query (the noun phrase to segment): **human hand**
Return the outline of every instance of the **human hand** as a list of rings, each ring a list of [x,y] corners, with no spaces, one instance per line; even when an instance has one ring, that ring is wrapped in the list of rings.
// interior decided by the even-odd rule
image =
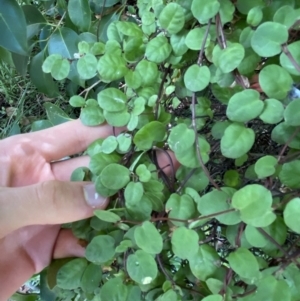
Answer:
[[[60,228],[60,224],[87,218],[92,216],[94,207],[105,208],[109,201],[96,194],[92,184],[81,182],[68,182],[73,170],[82,166],[88,166],[89,158],[85,156],[63,161],[57,161],[63,158],[84,151],[90,143],[99,138],[103,138],[114,133],[112,129],[108,124],[97,127],[85,127],[80,121],[76,120],[43,131],[15,136],[0,141],[0,255],[0,300],[6,300],[21,285],[35,273],[39,272],[51,262],[52,258],[58,258],[84,255],[84,249],[72,234],[71,230]]]

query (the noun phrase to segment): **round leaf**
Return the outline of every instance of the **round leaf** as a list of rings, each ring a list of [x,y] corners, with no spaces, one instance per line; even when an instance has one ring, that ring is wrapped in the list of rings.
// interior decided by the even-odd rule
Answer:
[[[282,103],[276,99],[272,98],[271,98],[264,100],[264,108],[262,112],[259,117],[264,123],[273,124],[279,123],[283,118],[284,107]]]
[[[195,64],[191,66],[190,66],[185,73],[184,77],[184,81],[186,88],[193,92],[198,92],[204,90],[208,85],[210,81],[210,71],[208,67],[206,66],[201,66],[201,67],[196,64]]]
[[[116,190],[120,189],[126,186],[126,185],[130,180],[130,171],[125,167],[121,165],[114,163],[112,163],[105,167],[102,171],[100,175],[101,181],[105,187],[109,189]]]
[[[131,279],[140,284],[147,285],[145,284],[150,284],[157,276],[158,272],[157,265],[153,257],[149,254],[142,250],[137,250],[135,253],[128,256],[126,263],[127,272]]]
[[[74,107],[83,107],[85,104],[85,99],[83,97],[76,95],[75,95],[71,97],[69,101],[70,105]]]
[[[97,69],[97,60],[95,56],[93,54],[87,53],[87,54],[83,56],[78,60],[77,67],[78,72],[81,78],[87,80],[85,79],[90,79],[94,77],[96,75]]]
[[[271,156],[265,156],[261,158],[255,163],[255,171],[259,178],[264,178],[268,177],[272,175],[276,172],[277,159],[275,157]]]
[[[168,58],[171,53],[172,49],[171,45],[168,42],[167,38],[163,36],[159,36],[149,41],[146,47],[146,57],[151,61],[155,63],[161,63]]]
[[[114,257],[115,253],[115,241],[113,237],[106,235],[101,235],[94,237],[87,247],[86,246],[85,256],[88,260],[96,264],[103,264],[110,260]]]
[[[293,80],[290,75],[286,70],[279,66],[275,65],[268,65],[262,69],[262,70],[259,74],[259,83],[262,89],[267,95],[267,96],[271,98],[275,98],[281,100],[285,98],[290,90],[293,83]]]
[[[287,42],[289,36],[288,29],[284,25],[274,22],[264,22],[257,28],[252,37],[251,41],[251,45],[253,49],[259,56],[264,57],[271,57],[276,55],[281,52],[281,45]]]
[[[243,46],[241,44],[237,43],[231,43],[233,44],[229,44],[227,48],[223,49],[220,53],[218,59],[218,66],[223,73],[228,73],[232,71],[238,67],[242,61],[245,55],[245,51]]]
[[[116,112],[123,111],[126,107],[127,98],[125,94],[121,91],[115,88],[108,88],[98,93],[98,102],[101,108],[109,112]]]
[[[293,64],[289,57],[283,52],[282,53],[280,56],[280,62],[281,66],[291,74],[299,76],[300,74],[299,68],[295,68],[295,64]],[[300,45],[300,41],[295,41],[297,42],[292,43],[287,46],[287,50],[288,50],[298,66],[300,65],[300,54],[298,50],[299,50]]]
[[[92,263],[90,263],[84,272],[81,279],[81,285],[80,285],[83,291],[89,293],[93,293],[96,288],[99,287],[99,283],[101,282],[102,278],[102,271],[101,267]]]
[[[230,120],[238,122],[247,122],[257,117],[262,111],[264,107],[264,102],[259,99],[260,95],[256,90],[248,89],[237,93],[230,98],[227,108],[226,114]]]
[[[220,8],[220,2],[217,0],[194,0],[192,3],[191,10],[194,16],[199,22],[203,24],[208,22],[209,19],[215,16],[218,12]]]
[[[243,124],[233,123],[227,127],[221,140],[221,152],[225,157],[230,158],[236,159],[242,156],[248,152],[254,144],[255,138],[255,134],[253,130],[245,127]]]
[[[202,46],[203,40],[205,36],[206,28],[204,27],[200,27],[202,28],[195,28],[189,31],[185,39],[185,43],[188,48],[194,50],[200,50]],[[210,36],[209,34],[206,40],[205,47],[206,47],[209,45],[210,41]]]
[[[198,242],[199,238],[197,232],[193,231],[195,230],[188,229],[184,227],[179,227],[173,232],[171,240],[172,246],[172,250],[175,255],[184,260],[187,259],[193,258],[193,257],[198,251],[199,246]]]
[[[284,112],[284,118],[287,125],[292,126],[299,126],[300,124],[300,99],[296,99],[289,103]]]
[[[282,183],[283,184],[288,187],[296,189],[300,188],[300,183],[299,179],[300,175],[300,160],[294,160],[294,161],[286,163],[284,163],[281,170],[279,174],[279,178]]]
[[[99,296],[101,299],[101,301],[122,301],[127,300],[128,292],[128,286],[123,283],[123,279],[120,277],[115,277],[117,278],[112,278],[110,279],[106,282],[104,284],[101,288]]]
[[[179,4],[175,3],[168,3],[163,9],[160,14],[159,16],[159,20],[161,27],[165,29],[171,34],[175,34],[179,32],[183,27],[185,22],[185,14],[184,10]]]
[[[135,70],[140,76],[142,83],[143,86],[149,86],[153,84],[157,81],[158,75],[158,68],[156,63],[150,62],[146,60],[141,60],[136,66]]]
[[[121,220],[120,216],[110,211],[104,210],[95,210],[94,213],[94,215],[98,217],[101,220],[112,223],[115,223]]]
[[[155,226],[151,222],[147,221],[145,221],[142,225],[137,227],[134,232],[134,236],[137,246],[146,252],[150,254],[158,254],[162,251],[163,245],[163,241],[162,237],[159,233]]]

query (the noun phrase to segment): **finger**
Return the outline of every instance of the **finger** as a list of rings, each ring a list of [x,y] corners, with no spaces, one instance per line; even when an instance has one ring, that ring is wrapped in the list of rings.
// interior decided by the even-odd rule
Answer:
[[[83,125],[81,121],[79,120],[70,121],[54,127],[40,131],[26,134],[22,134],[22,136],[17,135],[9,138],[13,146],[15,140],[19,144],[28,145],[38,151],[43,155],[47,162],[58,160],[64,157],[82,152],[94,141],[99,138],[104,138],[115,133],[111,125],[105,124],[94,127],[90,127]],[[119,133],[122,129],[115,129]]]
[[[72,182],[49,181],[23,187],[7,188],[0,188],[0,238],[17,229],[29,225],[44,225],[68,223],[86,218],[92,216],[94,208],[105,208],[108,203],[108,199],[102,197],[96,192],[93,184],[89,184],[82,182]]]
[[[61,229],[57,238],[53,253],[53,258],[56,259],[70,257],[84,257],[85,252],[85,248],[78,238],[75,237],[70,229]]]
[[[55,178],[56,179],[62,181],[69,181],[74,170],[80,167],[87,167],[89,166],[90,158],[89,156],[81,156],[83,157],[79,157],[63,161],[56,162],[51,164],[52,172]]]

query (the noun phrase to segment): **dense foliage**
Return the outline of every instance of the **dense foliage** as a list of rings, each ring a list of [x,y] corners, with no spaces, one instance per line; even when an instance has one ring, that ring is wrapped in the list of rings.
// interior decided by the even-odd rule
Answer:
[[[300,101],[295,85],[300,79],[300,0],[178,0],[174,1],[156,0],[121,1],[117,0],[50,0],[24,1],[0,0],[1,58],[13,63],[21,74],[29,73],[33,84],[51,98],[59,95],[59,84],[63,83],[70,98],[70,105],[80,109],[80,118],[85,125],[95,126],[106,122],[115,127],[127,127],[122,133],[95,141],[85,152],[92,158],[89,167],[75,170],[71,180],[93,180],[100,194],[111,198],[108,211],[96,210],[93,218],[68,225],[81,242],[87,244],[85,257],[56,261],[42,274],[41,293],[42,300],[160,301],[195,300],[216,301],[229,300],[250,301],[297,301],[300,295],[299,246],[300,222]],[[33,123],[33,131],[69,120],[69,116],[49,102],[46,106],[49,119]],[[170,160],[172,173],[167,175],[157,161],[157,154],[163,152],[167,158],[172,150],[181,165],[176,172]]]

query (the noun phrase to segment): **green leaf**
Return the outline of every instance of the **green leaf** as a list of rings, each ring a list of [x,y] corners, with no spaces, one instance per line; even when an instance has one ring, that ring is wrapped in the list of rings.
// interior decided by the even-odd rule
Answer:
[[[294,24],[298,17],[298,12],[292,6],[288,5],[283,5],[277,10],[273,18],[274,22],[277,22],[286,26],[288,29]]]
[[[223,296],[222,296],[218,294],[219,295],[211,295],[206,297],[201,300],[203,301],[221,301],[223,300]]]
[[[144,251],[150,254],[158,254],[162,251],[163,245],[163,241],[162,237],[155,226],[151,222],[147,221],[146,220],[143,224],[137,227],[134,232],[134,236],[137,246],[140,248]]]
[[[83,124],[89,126],[95,126],[103,123],[105,120],[103,113],[96,100],[92,99],[88,99],[86,102],[86,107],[82,108],[80,116],[80,118]]]
[[[257,288],[255,294],[255,299],[258,300],[268,300],[265,298],[268,298],[273,301],[289,300],[293,300],[291,298],[291,289],[288,283],[289,283],[286,279],[282,280],[278,280],[273,276],[270,275],[260,280],[257,284]]]
[[[283,118],[284,107],[282,103],[276,99],[272,98],[270,98],[264,100],[264,108],[262,112],[259,117],[264,123],[273,124],[279,123]]]
[[[126,107],[127,98],[125,94],[121,91],[115,88],[107,88],[98,93],[98,102],[101,108],[109,112],[116,112],[123,111]]]
[[[110,211],[102,210],[95,210],[94,213],[94,215],[98,217],[101,220],[112,223],[115,223],[121,220],[120,216]]]
[[[276,216],[273,214],[271,206],[273,201],[271,192],[264,187],[258,184],[252,184],[245,186],[236,192],[235,192],[232,198],[232,206],[240,211],[240,216],[242,221],[255,227],[264,227],[269,225],[275,220]]]
[[[250,26],[255,27],[257,27],[261,22],[263,18],[263,12],[261,7],[260,6],[256,6],[256,7],[251,8],[248,13],[247,18],[247,22]]]
[[[54,54],[60,54],[63,58],[70,59],[74,59],[74,54],[78,52],[78,37],[77,33],[72,30],[71,29],[66,27],[62,27],[57,30],[53,33],[51,35],[48,44],[48,49],[49,55]]]
[[[114,81],[120,79],[125,76],[128,71],[126,64],[126,62],[124,58],[118,55],[109,53],[104,54],[99,60],[97,65],[97,69],[100,75],[100,76],[103,81],[108,82]]]
[[[127,300],[128,290],[128,286],[123,283],[123,279],[120,277],[116,277],[118,278],[112,278],[105,282],[103,286],[101,287],[100,294],[101,301],[122,301]]]
[[[157,276],[158,272],[157,265],[153,257],[149,254],[142,250],[138,250],[133,254],[129,255],[126,262],[126,266],[129,277],[136,282],[140,284],[146,285],[151,283]]]
[[[171,53],[172,52],[172,48],[170,44],[168,42],[167,38],[163,36],[158,36],[149,41],[146,47],[146,52],[145,54],[147,58],[151,61],[155,63],[161,63],[167,59]]]
[[[111,163],[103,169],[100,175],[101,181],[105,187],[109,189],[116,190],[120,189],[126,186],[126,185],[130,180],[130,171],[125,167],[121,165],[115,163]]]
[[[291,74],[299,76],[300,74],[299,69],[295,68],[295,63],[293,63],[287,55],[283,52],[282,53],[280,56],[280,62],[281,66]],[[287,46],[287,49],[290,53],[294,60],[299,67],[300,64],[300,54],[298,50],[299,50],[300,45],[300,41],[295,41],[297,42],[292,43]]]
[[[217,59],[217,65],[223,73],[228,73],[232,71],[238,67],[242,61],[245,55],[245,50],[243,46],[241,44],[237,43],[232,43],[228,45],[228,47],[222,50],[221,51]]]
[[[130,70],[129,69],[125,76],[125,82],[128,87],[133,89],[137,89],[141,86],[142,82],[142,75],[141,77],[140,73]]]
[[[129,247],[130,248],[133,247],[133,244],[131,240],[125,240],[121,241],[121,242],[119,246],[118,245],[116,249],[116,253],[123,253],[127,251]]]
[[[296,99],[294,100],[288,104],[284,112],[284,117],[285,121],[288,126],[299,126],[300,124],[300,119],[299,121],[300,115],[300,99]]]
[[[135,23],[131,22],[122,21],[118,21],[116,24],[117,27],[120,33],[127,36],[138,37],[143,35],[141,28]]]
[[[299,234],[300,232],[299,218],[300,210],[300,198],[296,197],[298,198],[294,198],[288,202],[284,210],[283,214],[286,225],[293,231]]]
[[[199,247],[198,241],[199,239],[198,234],[194,230],[188,229],[184,227],[178,227],[173,233],[171,239],[172,249],[173,253],[181,259],[183,260],[187,259],[189,260],[193,258],[197,252]]]
[[[85,104],[86,103],[84,98],[80,96],[76,95],[75,95],[71,97],[69,101],[70,105],[73,107],[83,107]]]
[[[247,15],[251,9],[257,6],[262,7],[264,7],[265,3],[264,0],[237,0],[236,6],[239,12],[241,12],[243,14]]]
[[[47,73],[51,73],[52,68],[56,61],[61,60],[62,60],[62,56],[58,54],[53,54],[49,56],[48,56],[44,62],[42,66],[42,68],[43,72]]]
[[[250,225],[247,225],[245,231],[245,236],[248,242],[254,247],[261,248],[265,247],[268,242],[268,241],[264,235],[263,234],[259,232],[257,228]]]
[[[139,181],[144,182],[148,182],[151,178],[151,173],[144,164],[140,164],[136,169],[136,171],[135,171],[138,177],[139,177]]]
[[[123,154],[128,152],[132,145],[132,136],[130,134],[126,133],[121,133],[121,134],[117,136],[117,140],[118,144],[117,149],[118,153],[119,153]]]
[[[235,10],[235,7],[233,3],[229,0],[224,0],[220,2],[220,9],[219,11],[222,24],[225,24],[231,22],[233,18]]]
[[[254,143],[255,139],[255,134],[253,130],[245,127],[243,124],[233,123],[227,127],[221,140],[221,150],[222,154],[226,157],[235,159],[240,157],[247,153],[252,147]]]
[[[125,110],[116,112],[104,111],[103,113],[106,120],[109,125],[116,127],[121,127],[126,125],[130,120],[131,115],[128,113],[126,109]]]
[[[195,139],[195,132],[191,129],[188,128],[186,124],[182,123],[172,127],[170,134],[168,138],[168,143],[171,149],[175,152],[183,152],[194,145]]]
[[[78,60],[77,67],[78,72],[81,78],[87,80],[85,79],[90,79],[94,77],[96,75],[97,69],[97,60],[95,56],[93,54],[87,53],[87,54],[83,56]]]
[[[274,22],[264,22],[257,28],[252,37],[251,41],[251,45],[253,49],[259,56],[264,57],[271,57],[276,55],[281,52],[281,45],[287,42],[289,36],[288,29],[284,25]]]
[[[51,125],[57,125],[72,120],[66,113],[57,106],[49,102],[45,102],[47,103],[44,103],[44,108],[45,108],[48,120],[53,124]]]
[[[279,178],[282,184],[288,187],[296,189],[300,188],[300,184],[299,180],[300,174],[300,160],[294,160],[294,161],[286,163],[284,163],[281,170],[279,174]]]
[[[257,160],[257,161],[255,164],[255,171],[259,178],[264,178],[268,177],[272,175],[276,172],[276,167],[277,163],[278,163],[276,158],[272,156],[264,156]]]
[[[196,278],[202,281],[204,281],[211,277],[215,274],[218,269],[220,269],[221,264],[219,256],[215,249],[211,246],[207,244],[202,244],[196,252],[194,256],[192,256],[189,260],[189,264],[191,271]]]
[[[118,142],[116,137],[114,136],[109,136],[103,141],[102,146],[102,152],[107,154],[111,153],[116,150],[117,146],[118,146]]]
[[[254,282],[258,280],[259,276],[259,266],[257,261],[255,257],[248,249],[244,248],[238,248],[237,250],[231,253],[230,254],[227,258],[228,261],[230,265],[234,272],[236,272],[240,277],[249,279]]]
[[[300,133],[296,132],[296,131],[295,127],[289,126],[284,122],[282,122],[279,124],[273,129],[271,137],[274,142],[275,140],[275,142],[283,145],[286,144],[291,148],[300,149]],[[293,139],[290,138],[292,137]]]
[[[51,70],[51,74],[55,80],[61,80],[66,79],[70,71],[70,64],[68,60],[66,59],[57,59],[54,63]]]
[[[90,162],[89,167],[93,174],[99,175],[106,166],[112,163],[116,163],[120,161],[121,158],[120,155],[116,154],[111,154],[97,153],[95,154],[91,154],[91,158]],[[103,141],[102,139],[101,143]]]
[[[160,142],[164,140],[166,133],[166,127],[160,122],[157,121],[153,121],[143,126],[135,135],[133,139],[133,141],[137,147],[141,150],[147,150],[151,148],[155,142]]]
[[[80,287],[81,281],[82,276],[88,264],[87,260],[83,258],[78,258],[70,261],[60,268],[57,274],[57,286],[63,289],[71,290]]]
[[[185,22],[185,17],[184,10],[179,4],[175,3],[168,3],[163,9],[160,14],[159,17],[159,21],[162,28],[166,30],[171,34],[175,34],[179,32],[183,27]]]
[[[188,51],[188,47],[187,47],[185,42],[186,36],[188,32],[187,30],[182,30],[176,34],[172,34],[170,38],[170,43],[172,47],[173,51],[173,52],[176,56],[180,56],[184,54]]]
[[[198,92],[204,90],[208,85],[210,81],[210,71],[208,67],[206,66],[201,66],[201,67],[196,64],[194,64],[188,68],[184,75],[184,81],[186,88],[193,92]]]
[[[230,98],[227,108],[226,113],[227,116],[230,120],[238,122],[247,122],[255,118],[260,115],[263,110],[264,106],[264,102],[260,100],[260,94],[256,90],[248,89],[237,93]]]
[[[68,3],[68,10],[69,16],[73,24],[77,26],[80,31],[88,31],[91,24],[91,12],[89,4],[90,3],[86,0],[69,0]]]
[[[99,235],[95,237],[91,240],[91,241],[86,248],[85,253],[85,257],[90,261],[93,263],[98,264],[103,264],[110,260],[114,258],[115,252],[115,239],[112,237],[108,235]]]
[[[198,211],[203,215],[209,215],[233,208],[232,207],[229,201],[230,197],[226,192],[222,191],[214,190],[214,191],[207,193],[201,197],[197,204],[198,208]],[[226,214],[218,215],[215,218],[221,223],[227,225],[233,225],[239,223],[241,220],[238,212],[231,212]]]
[[[259,83],[262,89],[267,95],[269,98],[273,98],[281,100],[286,97],[291,88],[293,83],[293,79],[287,71],[281,67],[276,65],[269,65],[264,67],[259,74]]]
[[[191,10],[194,16],[199,22],[203,24],[207,23],[209,19],[215,16],[218,12],[220,8],[220,2],[217,0],[193,0],[191,8]]]
[[[185,43],[188,48],[194,50],[199,50],[201,49],[204,38],[205,37],[206,29],[205,27],[200,27],[202,28],[195,28],[189,31],[185,39]],[[206,40],[205,47],[206,47],[209,45],[210,41],[210,36],[209,33]]]
[[[165,206],[166,207],[166,211],[169,212],[169,218],[179,219],[184,220],[188,220],[194,216],[196,212],[195,204],[193,200],[190,196],[186,194],[180,195],[173,193],[169,198]],[[172,222],[174,225],[179,226],[184,226],[185,222],[181,222],[173,220],[169,222]]]
[[[158,70],[157,64],[150,62],[146,60],[142,60],[136,65],[135,72],[137,72],[138,73],[141,79],[141,85],[146,86],[150,86],[156,82],[159,75]]]
[[[92,294],[97,287],[99,287],[99,285],[102,279],[102,271],[101,267],[92,263],[90,263],[85,270],[82,276],[81,281],[81,287],[84,292]]]
[[[144,193],[143,185],[139,182],[130,182],[126,187],[124,193],[125,200],[126,204],[126,208],[127,207],[131,205],[137,205],[141,200]]]
[[[27,35],[26,22],[25,17],[23,12],[16,0],[2,0],[0,3],[0,29],[1,33],[0,40],[0,46],[4,47],[10,51],[24,56],[28,56],[28,50]]]

